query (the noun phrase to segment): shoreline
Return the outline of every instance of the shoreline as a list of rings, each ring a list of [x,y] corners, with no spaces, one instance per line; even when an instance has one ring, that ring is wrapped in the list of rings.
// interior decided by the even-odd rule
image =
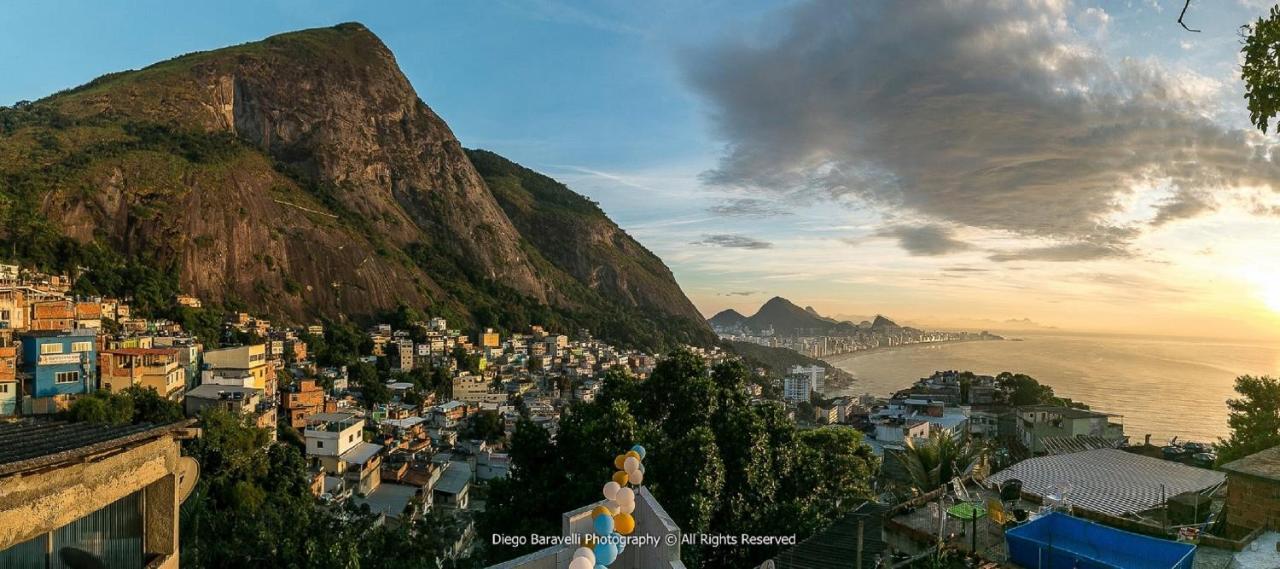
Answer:
[[[922,342],[892,346],[882,346],[863,350],[859,350],[830,356],[814,358],[836,367],[838,361],[842,361],[864,355],[881,352],[894,351],[916,348],[943,345],[978,342],[989,342],[1022,341],[1022,338],[1001,338],[999,339],[962,339],[933,342]]]
[[[1021,337],[1016,339],[1004,337],[998,339],[969,339],[949,340],[937,342],[923,342],[892,346],[883,346],[825,357],[814,358],[829,365],[837,371],[840,378],[829,382],[829,386],[839,389],[846,389],[857,383],[858,379],[848,372],[839,367],[839,363],[853,359],[857,357],[870,354],[904,350],[905,349],[954,344],[978,342],[990,342],[1021,341]]]

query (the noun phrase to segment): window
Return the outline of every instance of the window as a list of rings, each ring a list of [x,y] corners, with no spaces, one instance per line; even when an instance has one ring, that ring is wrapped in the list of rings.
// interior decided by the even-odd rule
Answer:
[[[72,352],[91,352],[93,349],[93,342],[76,342],[72,344],[71,349]]]
[[[354,440],[354,435],[349,435],[349,442],[353,442]]]
[[[0,394],[8,393],[9,391],[9,385],[7,384],[0,384]]]
[[[58,343],[48,343],[40,345],[40,352],[42,355],[55,354],[62,354],[64,346]]]
[[[55,374],[55,384],[61,384],[75,383],[79,382],[80,376],[80,372],[76,371],[72,371],[68,372],[59,372]]]
[[[317,448],[324,448],[323,441],[319,440],[316,441]]]

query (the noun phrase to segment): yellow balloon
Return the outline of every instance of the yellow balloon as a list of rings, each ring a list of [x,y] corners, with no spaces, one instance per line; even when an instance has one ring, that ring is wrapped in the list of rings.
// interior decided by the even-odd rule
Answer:
[[[593,520],[597,516],[603,514],[612,516],[612,511],[608,508],[604,506],[596,506],[592,511],[590,516]]]
[[[598,536],[589,533],[584,536],[582,541],[582,545],[586,547],[591,548],[598,542]]]
[[[612,480],[617,483],[621,486],[627,485],[629,477],[627,473],[622,471],[618,471],[613,475]]]
[[[625,461],[626,455],[618,455],[615,459],[614,464],[617,470],[623,470],[623,466]]]
[[[615,531],[622,535],[629,535],[635,530],[635,520],[631,514],[623,513],[614,516]]]
[[[633,450],[626,453],[625,453],[624,457],[635,457],[638,461],[642,459],[638,452],[637,452]],[[625,458],[624,459],[625,462]]]

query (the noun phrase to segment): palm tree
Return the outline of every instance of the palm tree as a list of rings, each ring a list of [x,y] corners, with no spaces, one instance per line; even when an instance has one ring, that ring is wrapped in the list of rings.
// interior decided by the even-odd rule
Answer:
[[[985,446],[976,444],[966,436],[962,439],[940,431],[934,431],[929,438],[921,442],[911,439],[907,440],[905,449],[898,455],[910,478],[912,487],[923,494],[935,489],[963,474],[983,459],[987,451]]]

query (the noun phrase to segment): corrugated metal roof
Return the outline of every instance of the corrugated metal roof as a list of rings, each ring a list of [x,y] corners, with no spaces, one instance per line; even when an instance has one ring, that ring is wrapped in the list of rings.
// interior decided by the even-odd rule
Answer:
[[[986,483],[997,485],[1009,479],[1017,479],[1023,482],[1023,491],[1040,497],[1060,493],[1071,506],[1114,516],[1126,516],[1161,506],[1164,500],[1184,492],[1200,492],[1221,484],[1226,479],[1223,473],[1139,455],[1116,449],[1099,449],[1066,454],[1027,459],[987,478]]]
[[[117,426],[26,418],[14,421],[0,422],[0,475],[46,466],[86,453],[104,449],[113,445],[121,445],[164,434],[186,424],[186,421],[169,425],[141,424]]]

